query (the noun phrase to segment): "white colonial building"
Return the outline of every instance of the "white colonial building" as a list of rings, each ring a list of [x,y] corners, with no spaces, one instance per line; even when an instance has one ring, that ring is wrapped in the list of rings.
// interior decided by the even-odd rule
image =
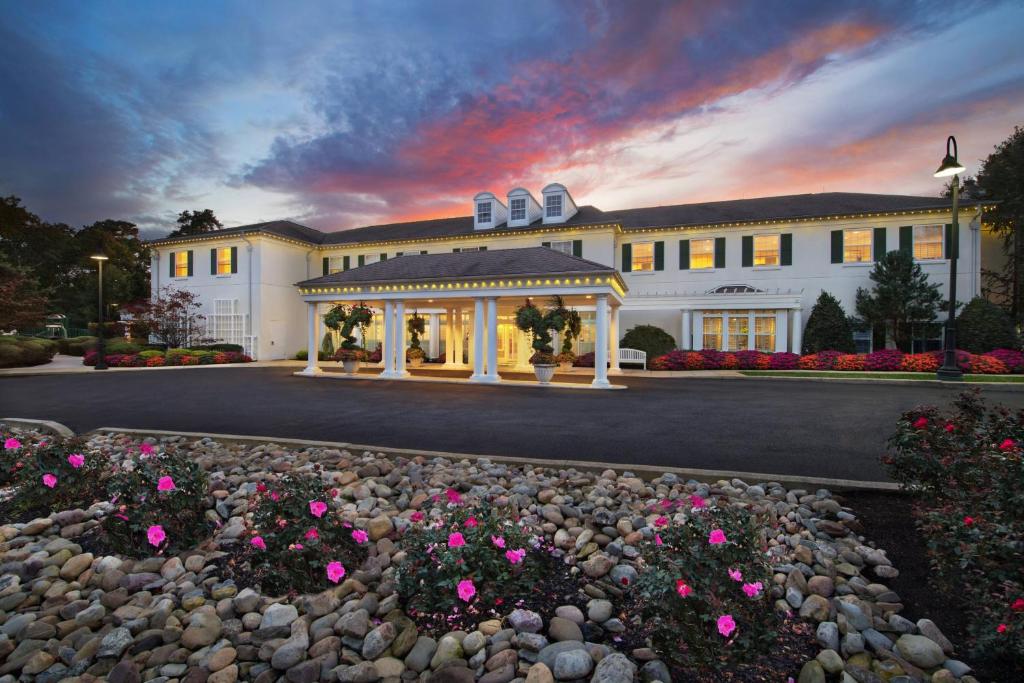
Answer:
[[[482,354],[483,375],[496,376],[500,366],[525,368],[530,354],[528,340],[513,326],[513,311],[525,298],[560,293],[584,316],[584,331],[576,352],[594,351],[600,335],[607,353],[627,329],[639,324],[653,324],[670,333],[682,349],[800,351],[803,324],[820,291],[832,292],[852,315],[857,287],[870,287],[870,266],[888,250],[910,251],[931,280],[946,290],[952,248],[950,200],[931,197],[848,193],[823,193],[609,211],[577,204],[567,189],[556,182],[535,195],[519,187],[502,196],[486,191],[474,196],[469,216],[371,226],[327,233],[284,220],[152,241],[153,295],[168,285],[199,293],[212,337],[242,345],[259,360],[290,358],[324,333],[319,321],[333,303],[363,301],[380,311],[364,340],[370,351],[406,326],[395,323],[416,312],[428,320],[424,344],[428,356],[456,367],[473,367]],[[961,203],[957,295],[963,302],[980,293],[983,233],[980,205],[970,201]],[[520,254],[482,258],[478,252],[502,252],[527,249]],[[473,354],[479,329],[486,351]],[[387,260],[388,268],[371,266]]]

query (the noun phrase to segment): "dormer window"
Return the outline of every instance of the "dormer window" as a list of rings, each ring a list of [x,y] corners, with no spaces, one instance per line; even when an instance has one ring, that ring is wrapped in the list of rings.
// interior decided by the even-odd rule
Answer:
[[[507,214],[506,206],[491,193],[485,191],[477,194],[473,199],[473,217],[474,229],[479,230],[492,229],[506,222]]]
[[[492,218],[491,202],[487,201],[488,202],[477,202],[477,223],[482,224],[491,222]]]
[[[562,214],[563,200],[562,194],[550,194],[545,196],[545,214],[547,218],[556,217],[560,217]]]
[[[521,221],[526,219],[527,213],[526,198],[514,198],[510,200],[510,220],[515,221]]]

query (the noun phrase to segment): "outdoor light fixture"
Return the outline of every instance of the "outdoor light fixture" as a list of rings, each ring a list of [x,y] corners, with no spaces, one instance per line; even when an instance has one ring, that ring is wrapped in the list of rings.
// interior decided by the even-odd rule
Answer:
[[[94,367],[95,370],[106,370],[105,353],[104,319],[103,302],[103,262],[109,260],[107,256],[100,254],[90,256],[91,259],[96,261],[98,265],[98,297],[97,354],[96,363]]]
[[[958,210],[959,174],[965,170],[958,160],[956,139],[950,135],[947,140],[945,157],[934,175],[936,177],[945,177],[952,176],[951,186],[952,206],[952,220],[948,258],[950,263],[948,311],[943,342],[944,354],[944,362],[937,372],[937,379],[948,381],[962,381],[963,375],[956,360],[956,288],[958,245]]]

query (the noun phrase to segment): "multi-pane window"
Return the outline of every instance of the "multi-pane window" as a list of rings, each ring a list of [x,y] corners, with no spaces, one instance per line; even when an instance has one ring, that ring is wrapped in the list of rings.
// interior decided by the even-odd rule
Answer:
[[[703,349],[733,352],[745,350],[752,348],[767,353],[775,351],[776,337],[776,310],[711,310],[702,312],[703,336]]]
[[[873,231],[869,228],[861,229],[848,229],[844,231],[843,238],[843,263],[863,263],[872,261],[872,237]]]
[[[563,198],[561,194],[552,194],[545,197],[545,201],[546,217],[558,217],[562,215]]]
[[[567,241],[553,241],[549,243],[549,248],[561,252],[565,254],[572,255],[572,241],[571,240]]]
[[[512,198],[509,205],[510,211],[510,219],[514,221],[525,220],[527,216],[526,203],[526,198]]]
[[[774,352],[775,348],[775,333],[776,319],[774,315],[768,316],[759,316],[755,317],[755,349],[762,352],[769,353]]]
[[[631,270],[634,272],[646,272],[654,270],[654,242],[642,242],[640,243],[633,243],[631,249]]]
[[[231,274],[232,270],[232,251],[230,247],[218,248],[216,251],[216,272],[218,275],[227,274]]]
[[[189,276],[188,259],[189,251],[181,251],[179,252],[174,252],[175,266],[174,270],[175,276],[181,278]]]
[[[328,263],[328,274],[344,271],[344,257],[330,257]]]
[[[705,317],[703,321],[703,344],[701,348],[717,350],[721,348],[722,340],[722,317]]]
[[[490,223],[492,219],[491,202],[477,202],[477,223]]]
[[[714,267],[714,239],[697,239],[690,241],[690,262],[689,267],[691,270],[704,269],[709,269]]]
[[[916,260],[934,260],[943,258],[943,225],[918,225],[914,227],[913,242],[913,255]]]
[[[754,266],[780,266],[780,235],[775,234],[773,235],[755,235],[753,239],[754,262]]]
[[[749,316],[741,311],[739,315],[732,315],[728,316],[728,351],[735,351],[744,350],[748,348],[749,326]]]

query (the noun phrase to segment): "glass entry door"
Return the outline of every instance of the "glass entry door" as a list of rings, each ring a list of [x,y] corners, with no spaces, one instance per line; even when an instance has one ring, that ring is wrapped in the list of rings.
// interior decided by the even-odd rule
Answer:
[[[520,333],[517,327],[512,323],[510,318],[503,319],[499,318],[497,329],[497,361],[499,365],[513,365],[517,363],[517,339]]]

